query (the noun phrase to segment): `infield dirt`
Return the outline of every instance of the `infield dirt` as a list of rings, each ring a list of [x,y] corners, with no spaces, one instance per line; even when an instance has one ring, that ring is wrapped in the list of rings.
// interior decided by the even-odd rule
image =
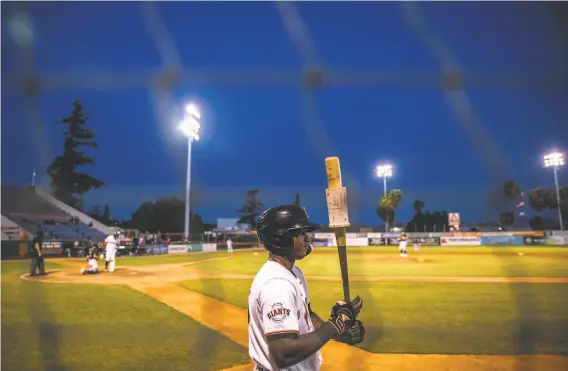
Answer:
[[[253,279],[251,275],[226,274],[189,269],[188,266],[203,262],[231,258],[223,257],[181,264],[173,264],[138,267],[118,267],[114,273],[89,276],[84,276],[79,273],[77,262],[61,260],[57,263],[69,265],[71,269],[49,272],[49,276],[32,278],[25,274],[21,276],[22,279],[53,283],[124,284],[171,307],[210,328],[221,333],[233,341],[248,348],[247,310],[181,287],[177,282],[194,279],[212,278],[235,279]],[[350,370],[356,371],[381,370],[403,371],[444,370],[475,371],[557,371],[568,370],[568,358],[554,355],[453,355],[431,354],[383,354],[371,353],[361,349],[332,341],[325,345],[322,351],[324,359],[323,371]],[[372,281],[458,282],[517,282],[568,283],[568,278],[550,278],[528,277],[507,278],[503,277],[384,277],[354,276],[352,280]],[[252,363],[229,368],[222,371],[241,371],[254,369]],[[339,277],[313,276],[307,280],[339,280]]]

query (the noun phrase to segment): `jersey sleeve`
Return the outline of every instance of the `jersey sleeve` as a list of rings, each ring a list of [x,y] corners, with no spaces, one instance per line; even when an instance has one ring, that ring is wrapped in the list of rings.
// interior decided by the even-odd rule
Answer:
[[[284,279],[273,279],[265,285],[260,293],[259,297],[264,335],[267,336],[288,333],[299,333],[299,312],[296,302],[297,296],[295,287],[288,281]]]

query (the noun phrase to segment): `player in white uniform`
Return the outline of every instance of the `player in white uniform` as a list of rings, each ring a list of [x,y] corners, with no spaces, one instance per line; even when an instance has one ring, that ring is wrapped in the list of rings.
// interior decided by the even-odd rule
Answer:
[[[119,241],[118,240],[120,235],[120,231],[116,231],[114,235],[109,235],[105,240],[106,251],[105,252],[105,272],[114,272],[115,268],[116,253],[118,249],[118,245]]]
[[[229,239],[231,238],[227,239],[226,243],[227,245],[228,253],[233,253],[233,243],[231,239]]]
[[[350,304],[340,300],[332,307],[330,319],[325,321],[312,311],[305,279],[301,269],[294,265],[296,260],[301,260],[313,250],[307,232],[317,229],[315,225],[310,222],[305,210],[295,205],[280,205],[265,211],[260,217],[257,227],[258,240],[269,252],[268,260],[260,269],[253,281],[249,295],[249,354],[256,366],[255,371],[319,371],[323,361],[319,350],[331,339],[353,345],[363,342],[365,331],[363,325],[356,318],[363,305],[362,300],[357,296]]]
[[[423,243],[423,239],[415,239],[413,243],[414,252],[418,253],[421,246],[421,243]]]
[[[98,274],[98,264],[97,257],[96,253],[90,253],[88,259],[88,268],[81,268],[81,273],[84,274]]]
[[[407,256],[407,249],[408,235],[404,232],[400,234],[399,242],[399,246],[400,256],[404,258],[408,257]]]

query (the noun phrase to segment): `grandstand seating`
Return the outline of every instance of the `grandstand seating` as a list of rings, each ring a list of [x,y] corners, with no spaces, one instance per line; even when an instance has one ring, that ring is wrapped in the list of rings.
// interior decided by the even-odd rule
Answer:
[[[2,215],[6,217],[20,226],[28,232],[34,234],[38,228],[42,228],[45,239],[72,240],[81,240],[89,238],[96,240],[104,239],[105,235],[101,232],[85,224],[78,221],[73,223],[71,219],[75,216],[66,213],[38,196],[32,188],[11,187],[3,186],[1,194],[2,202]]]

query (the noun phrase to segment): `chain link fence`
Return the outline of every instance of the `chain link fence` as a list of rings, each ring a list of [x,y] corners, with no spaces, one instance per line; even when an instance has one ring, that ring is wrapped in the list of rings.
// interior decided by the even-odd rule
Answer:
[[[26,115],[32,144],[38,151],[37,156],[44,158],[50,157],[50,149],[44,142],[46,121],[39,107],[39,98],[44,92],[57,91],[96,90],[111,91],[147,88],[157,119],[165,125],[169,114],[175,110],[176,103],[172,95],[174,89],[181,86],[215,85],[228,86],[246,85],[269,86],[291,86],[298,89],[304,129],[313,146],[314,153],[321,158],[335,154],[335,146],[320,117],[315,101],[318,92],[328,87],[347,86],[370,86],[423,88],[438,88],[443,92],[461,130],[465,131],[495,183],[500,183],[509,172],[500,149],[494,138],[488,133],[465,88],[511,90],[568,91],[568,76],[545,72],[520,75],[508,72],[478,73],[464,71],[458,59],[440,37],[431,30],[419,4],[403,2],[399,4],[404,21],[417,39],[440,65],[438,70],[329,69],[318,59],[317,46],[296,4],[287,2],[275,2],[274,6],[290,39],[295,46],[302,61],[302,70],[269,68],[239,69],[191,69],[183,68],[177,40],[173,38],[160,13],[161,4],[146,2],[140,4],[140,15],[147,32],[160,56],[161,64],[158,68],[149,70],[110,70],[87,74],[82,72],[64,71],[53,73],[39,73],[35,62],[34,23],[26,9],[26,3],[17,3],[6,9],[10,12],[8,31],[17,47],[18,72],[12,76],[4,76],[9,93],[16,93],[22,96],[22,110]],[[530,296],[521,294],[512,283],[512,288],[520,315],[518,349],[519,354],[535,353],[535,344],[530,340],[536,324],[531,321],[528,308],[539,304],[526,301]],[[55,329],[38,323],[39,337],[53,339],[42,344],[44,354],[57,354],[57,339],[51,333]],[[43,321],[48,321],[50,315],[48,300],[44,300]],[[346,168],[344,177],[356,185],[357,181]],[[521,263],[511,275],[519,275],[524,268]],[[58,362],[54,359],[45,359],[50,366]],[[216,348],[215,343],[207,347],[212,353]],[[377,321],[381,322],[380,313],[376,313]],[[218,290],[222,291],[225,286],[218,284]],[[367,293],[360,293],[364,298]]]

